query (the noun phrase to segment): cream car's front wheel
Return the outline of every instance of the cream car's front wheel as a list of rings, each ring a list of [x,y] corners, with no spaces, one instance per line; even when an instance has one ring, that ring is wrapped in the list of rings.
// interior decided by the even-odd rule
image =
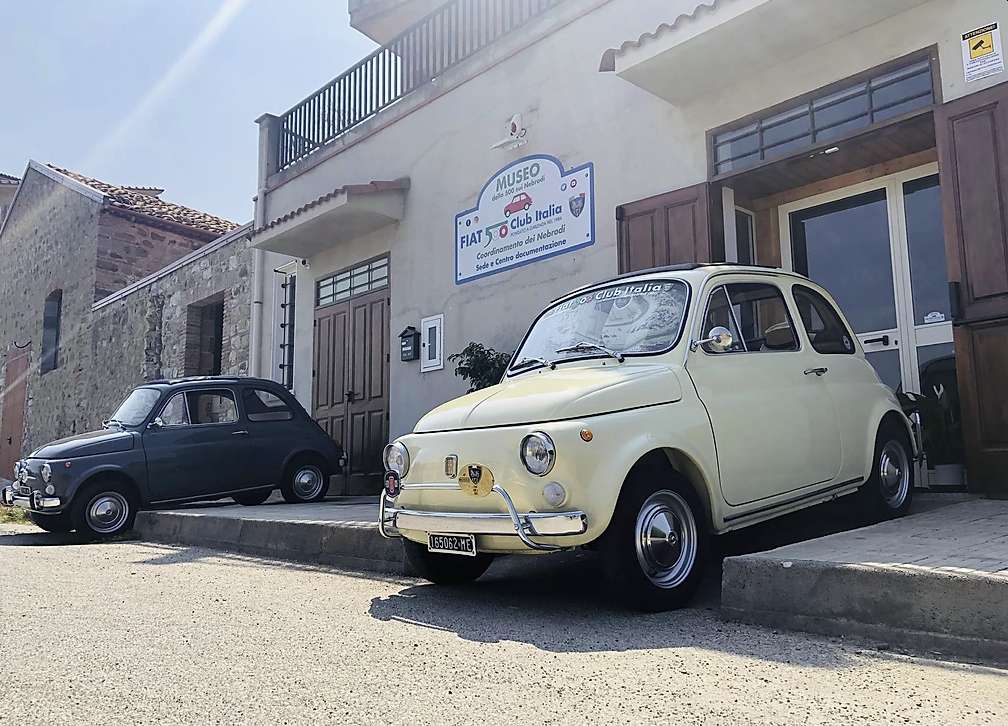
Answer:
[[[650,471],[637,473],[627,483],[618,503],[611,523],[600,548],[607,579],[614,593],[631,607],[650,612],[679,608],[691,598],[699,584],[708,547],[708,537],[702,510],[691,487],[680,477],[662,467],[655,467]]]

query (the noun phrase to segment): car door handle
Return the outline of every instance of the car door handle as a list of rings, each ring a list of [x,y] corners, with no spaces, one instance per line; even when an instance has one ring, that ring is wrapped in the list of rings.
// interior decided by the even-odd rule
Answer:
[[[876,338],[866,339],[863,342],[863,344],[873,344],[880,343],[885,346],[888,346],[890,343],[890,336],[886,334]]]
[[[815,374],[816,376],[820,376],[824,375],[828,372],[828,368],[824,367],[818,367],[804,370],[804,375],[809,376],[807,375]]]
[[[233,437],[234,436],[245,436],[249,435],[249,431],[245,430],[241,430],[232,432]]]

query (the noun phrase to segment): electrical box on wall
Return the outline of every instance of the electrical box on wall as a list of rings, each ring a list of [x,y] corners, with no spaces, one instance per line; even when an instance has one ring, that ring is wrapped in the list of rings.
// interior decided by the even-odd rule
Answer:
[[[400,333],[401,353],[401,361],[406,362],[415,361],[420,358],[420,333],[416,328],[409,326]]]

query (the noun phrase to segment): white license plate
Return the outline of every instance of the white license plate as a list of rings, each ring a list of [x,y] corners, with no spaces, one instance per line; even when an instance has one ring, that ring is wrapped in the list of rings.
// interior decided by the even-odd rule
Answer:
[[[433,553],[453,554],[474,557],[476,556],[476,547],[474,535],[438,534],[428,534],[428,550]]]

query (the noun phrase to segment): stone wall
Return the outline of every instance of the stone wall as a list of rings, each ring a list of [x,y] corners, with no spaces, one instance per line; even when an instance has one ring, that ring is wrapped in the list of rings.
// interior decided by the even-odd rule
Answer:
[[[170,231],[164,228],[129,219],[114,209],[102,213],[98,226],[94,301],[101,300],[110,294],[163,268],[211,241],[214,236],[192,232]]]
[[[187,352],[191,365],[194,345],[199,345],[199,336],[191,336],[192,310],[208,304],[223,303],[223,320],[221,373],[236,375],[247,373],[251,296],[251,249],[245,235],[221,246],[210,245],[180,267],[98,307],[93,316],[92,346],[94,375],[89,386],[92,407],[105,418],[132,387],[147,380],[178,377],[186,374]]]

